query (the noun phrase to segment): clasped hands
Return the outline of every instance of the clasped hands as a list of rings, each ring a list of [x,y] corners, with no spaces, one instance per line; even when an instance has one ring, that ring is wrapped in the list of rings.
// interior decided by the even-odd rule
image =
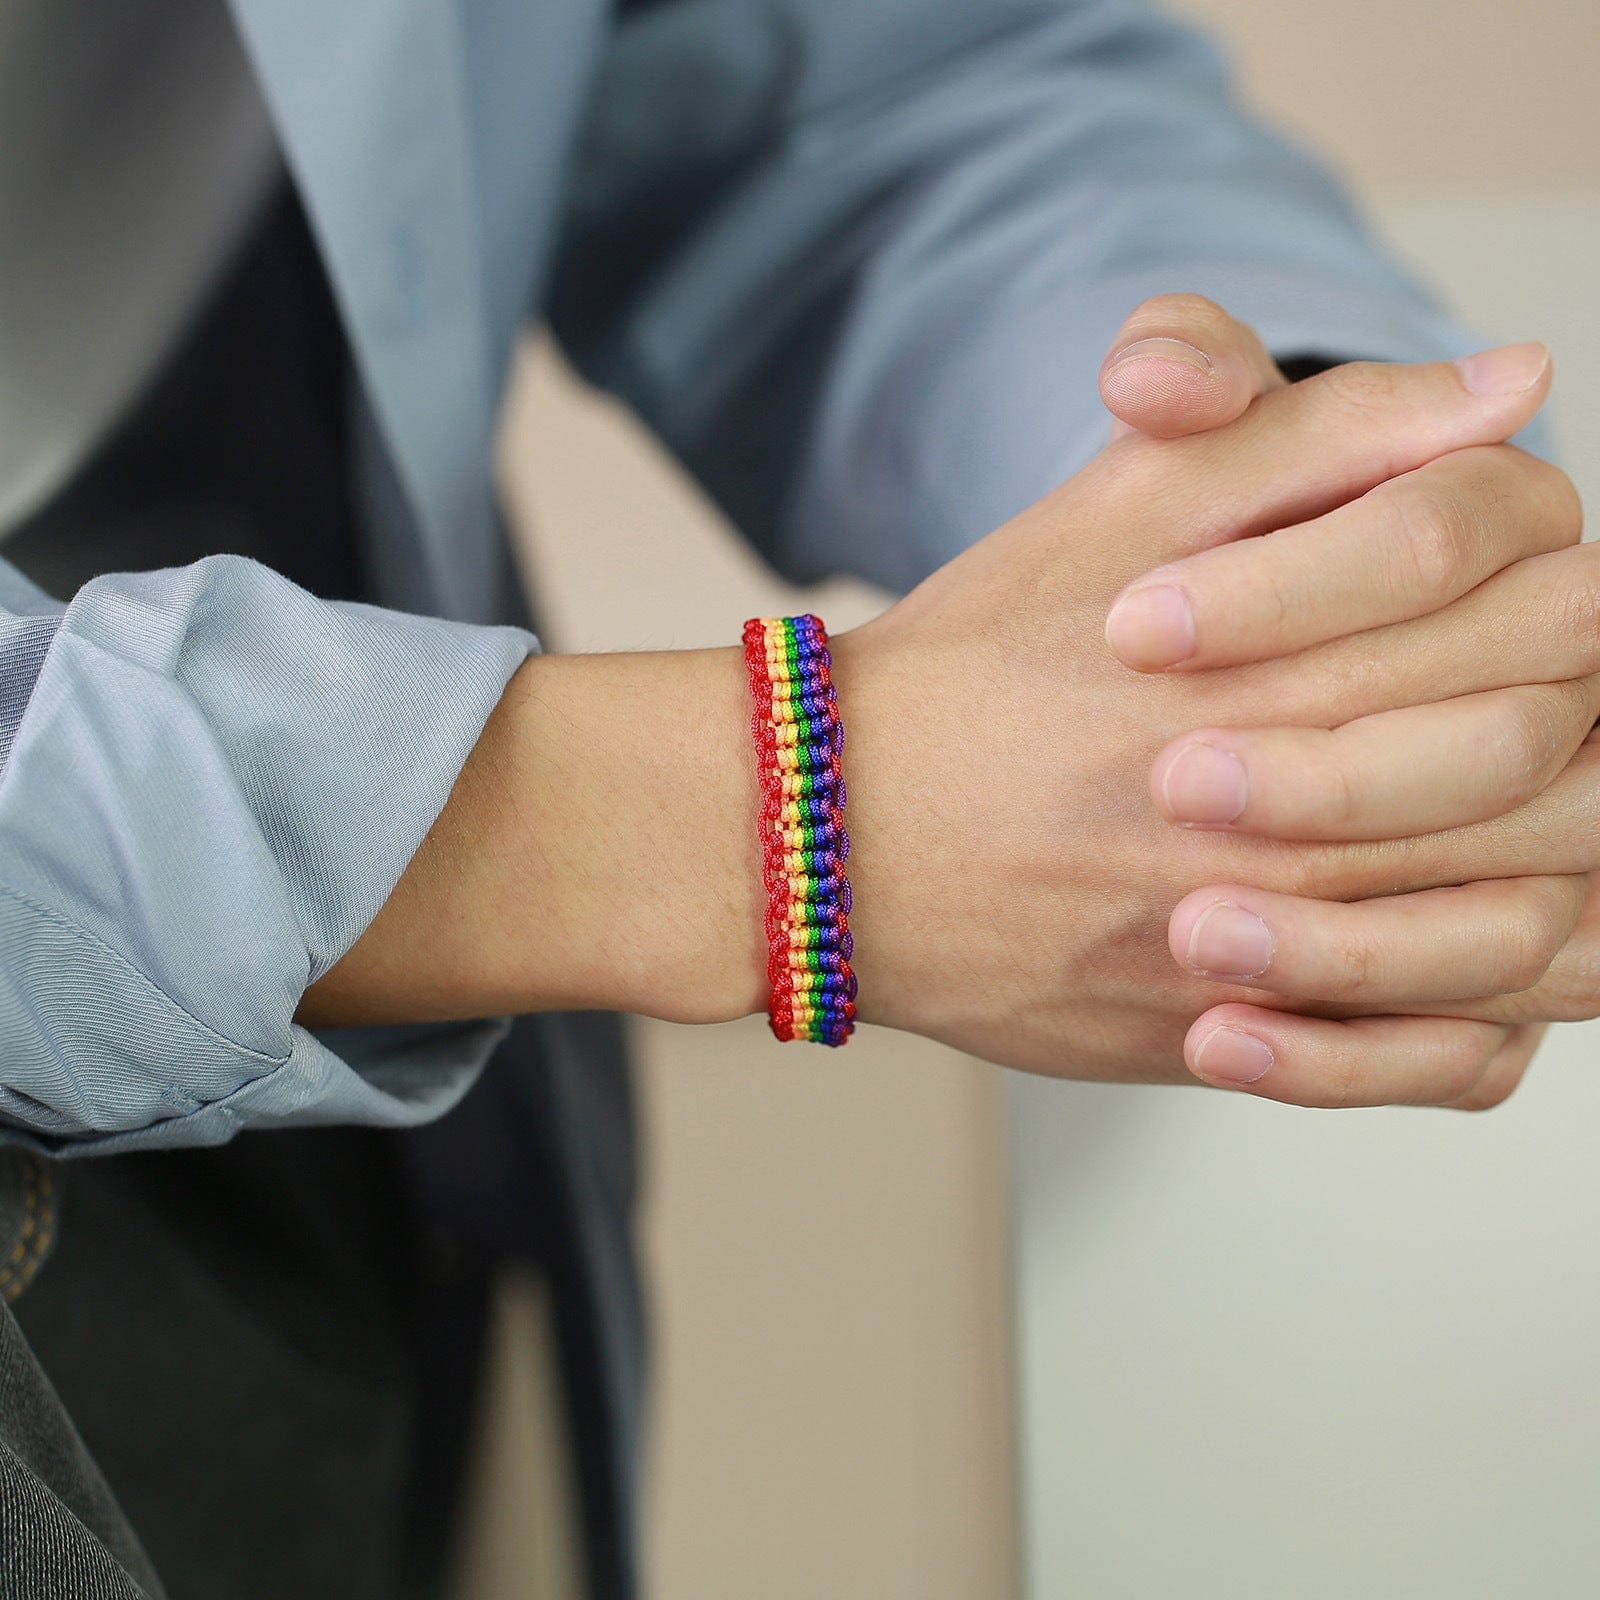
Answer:
[[[1541,346],[1491,351],[1460,364],[1344,366],[1287,386],[1252,334],[1209,303],[1186,297],[1146,303],[1128,323],[1100,379],[1118,434],[1089,466],[832,647],[843,719],[860,1015],[1028,1071],[1125,1081],[1208,1083],[1317,1107],[1409,1101],[1479,1109],[1504,1099],[1523,1074],[1545,1022],[1600,1015],[1600,918],[1588,880],[1600,854],[1600,548],[1580,545],[1580,505],[1564,474],[1505,442],[1533,418],[1550,385]],[[303,997],[298,1019],[311,1026],[426,1021],[580,1005],[707,1023],[762,1010],[768,991],[748,683],[738,647],[653,653],[532,657],[512,679],[432,830],[365,934]]]
[[[1600,1014],[1600,919],[1588,880],[1600,846],[1600,551],[1580,545],[1581,507],[1560,471],[1504,442],[1534,417],[1550,386],[1548,355],[1536,344],[1423,367],[1351,364],[1287,386],[1252,333],[1205,300],[1171,296],[1134,313],[1102,372],[1102,394],[1118,420],[1112,444],[1083,471],[835,645],[848,740],[861,1014],[1025,1070],[1125,1081],[1202,1081],[1310,1106],[1421,1102],[1479,1109],[1501,1101],[1522,1077],[1544,1023]]]

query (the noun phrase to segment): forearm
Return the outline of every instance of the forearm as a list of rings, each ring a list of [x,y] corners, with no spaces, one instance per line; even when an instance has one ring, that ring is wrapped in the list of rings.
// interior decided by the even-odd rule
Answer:
[[[738,649],[533,658],[515,674],[454,787],[448,802],[382,910],[343,959],[305,993],[296,1020],[313,1027],[436,1020],[562,1008],[624,1009],[681,1021],[717,1021],[759,1010],[764,1002],[765,952],[747,685]]]

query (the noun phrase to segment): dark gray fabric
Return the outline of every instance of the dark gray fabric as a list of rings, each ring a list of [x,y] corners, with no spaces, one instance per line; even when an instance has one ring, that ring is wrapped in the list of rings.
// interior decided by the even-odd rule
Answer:
[[[0,1551],[4,1551],[4,1565],[0,1572],[0,1596],[11,1597],[74,1596],[86,1600],[113,1600],[159,1593],[158,1588],[141,1586],[82,1521],[9,1445],[0,1445]],[[0,1327],[0,1343],[11,1344],[14,1330]]]
[[[320,1130],[283,1136],[250,1135],[226,1150],[132,1155],[81,1165],[56,1164],[61,1230],[51,1258],[13,1308],[18,1323],[173,1600],[393,1600],[429,1592],[410,1581],[421,1538],[410,1496],[424,1368],[419,1310],[427,1279],[419,1241],[386,1137],[367,1130]]]
[[[162,1600],[164,1592],[138,1541],[18,1328],[9,1304],[32,1283],[50,1251],[58,1220],[58,1193],[50,1167],[38,1155],[0,1147],[0,1596],[5,1600],[33,1600],[59,1596],[66,1600]]]
[[[421,1212],[468,1260],[537,1262],[551,1288],[571,1438],[575,1451],[588,1581],[595,1600],[625,1600],[638,1588],[639,1444],[644,1421],[646,1320],[632,1234],[636,1194],[636,1147],[632,1093],[622,1018],[604,1012],[520,1018],[479,1083],[450,1117],[402,1135],[399,1145]]]

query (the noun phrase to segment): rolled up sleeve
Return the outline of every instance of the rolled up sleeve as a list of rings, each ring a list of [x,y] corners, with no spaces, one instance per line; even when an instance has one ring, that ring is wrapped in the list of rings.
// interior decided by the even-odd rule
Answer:
[[[0,1135],[58,1154],[223,1142],[243,1126],[339,1121],[400,1126],[440,1114],[466,1089],[502,1030],[503,1023],[311,1033],[292,1021],[303,992],[351,947],[387,898],[439,811],[506,683],[538,642],[523,629],[450,623],[354,604],[320,601],[255,562],[219,556],[177,570],[99,577],[61,606],[5,568],[0,583]]]

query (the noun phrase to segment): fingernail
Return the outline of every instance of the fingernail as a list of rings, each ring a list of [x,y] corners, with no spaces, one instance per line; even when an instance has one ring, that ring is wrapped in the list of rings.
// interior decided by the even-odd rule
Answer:
[[[1542,375],[1549,362],[1549,350],[1541,343],[1531,342],[1504,346],[1477,353],[1456,362],[1466,388],[1476,395],[1495,396],[1519,393],[1532,387]]]
[[[1199,741],[1184,747],[1167,766],[1160,785],[1167,811],[1176,822],[1217,825],[1236,821],[1248,804],[1248,780],[1243,762],[1233,752]]]
[[[1192,969],[1205,976],[1241,980],[1253,979],[1265,973],[1271,963],[1274,951],[1274,940],[1266,923],[1258,916],[1232,904],[1222,903],[1210,908],[1199,918],[1190,936],[1187,960]]]
[[[1107,361],[1105,370],[1109,372],[1128,363],[1146,359],[1161,359],[1181,362],[1209,374],[1214,368],[1208,355],[1199,348],[1178,339],[1163,337],[1153,337],[1135,341],[1115,352]]]
[[[1193,1068],[1196,1075],[1225,1084],[1247,1084],[1259,1081],[1276,1062],[1270,1047],[1260,1039],[1229,1026],[1218,1026],[1196,1046]]]
[[[1141,670],[1154,670],[1182,663],[1195,652],[1195,626],[1191,604],[1184,590],[1172,585],[1154,585],[1127,592],[1114,603],[1106,622],[1106,642],[1125,663]]]

